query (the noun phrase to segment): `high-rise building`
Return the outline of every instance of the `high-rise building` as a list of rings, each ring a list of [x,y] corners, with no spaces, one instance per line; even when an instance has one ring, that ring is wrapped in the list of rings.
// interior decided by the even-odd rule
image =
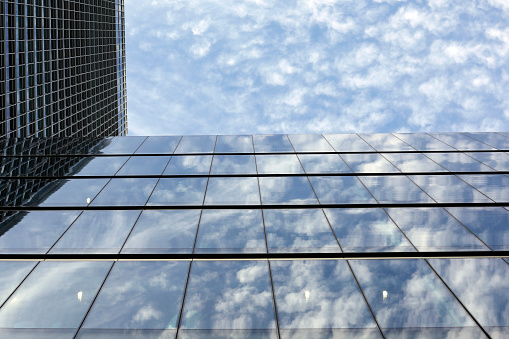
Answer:
[[[125,135],[127,131],[125,73],[124,13],[123,0],[1,0],[0,5],[0,138],[11,137],[100,137]]]
[[[2,153],[1,210],[6,213],[0,224],[0,338],[509,338],[509,154],[509,133],[453,133],[393,134],[117,137],[93,141],[82,139],[72,142],[8,140]]]

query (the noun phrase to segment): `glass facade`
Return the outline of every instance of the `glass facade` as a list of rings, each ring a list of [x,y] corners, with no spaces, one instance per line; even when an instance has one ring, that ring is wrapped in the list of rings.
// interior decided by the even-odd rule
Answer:
[[[123,0],[1,0],[0,5],[0,137],[22,138],[27,137],[103,137],[127,134],[126,104],[126,89],[124,7]]]
[[[0,337],[16,338],[509,338],[509,193],[508,160],[509,134],[495,133],[363,134],[216,136],[122,137],[99,139],[3,139],[0,184]]]

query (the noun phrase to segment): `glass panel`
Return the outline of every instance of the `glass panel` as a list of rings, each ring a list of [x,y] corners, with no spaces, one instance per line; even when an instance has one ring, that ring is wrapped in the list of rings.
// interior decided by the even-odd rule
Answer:
[[[118,136],[113,138],[105,140],[104,144],[101,144],[100,149],[95,152],[97,154],[131,154],[135,152],[140,146],[147,137],[146,136],[118,137]]]
[[[81,212],[79,211],[33,211],[31,212],[21,212],[13,219],[1,225],[0,232],[0,253],[46,253],[62,234],[71,224]]]
[[[379,323],[386,337],[393,338],[482,338],[483,334],[459,303],[429,267],[424,260],[412,259],[398,260],[349,260],[350,264]]]
[[[173,156],[168,164],[166,169],[163,174],[166,175],[208,175],[210,171],[211,166],[212,156]]]
[[[117,178],[113,178],[108,184],[92,202],[90,206],[107,206],[130,205],[130,206],[137,205],[145,205],[158,180],[157,178],[127,178],[123,179]]]
[[[482,132],[479,132],[475,133],[463,133],[488,145],[501,150],[508,150],[509,148],[509,139],[496,133]]]
[[[215,145],[216,140],[216,136],[198,135],[193,136],[191,135],[183,136],[175,152],[176,154],[199,153],[213,153]]]
[[[93,301],[112,263],[108,262],[62,262],[50,261],[48,262],[41,262],[0,310],[0,326],[2,335],[11,338],[41,338],[40,329],[51,329],[52,333],[51,338],[69,338],[73,336]]]
[[[259,174],[304,174],[304,171],[299,160],[296,155],[291,154],[289,155],[257,155],[256,158],[257,169]]]
[[[161,178],[149,200],[148,205],[155,205],[159,206],[166,205],[202,205],[204,197],[207,182],[207,178]]]
[[[352,172],[344,162],[338,155],[334,154],[302,154],[298,156],[307,174],[308,173],[350,173]]]
[[[507,316],[509,301],[509,296],[507,292],[509,289],[509,265],[499,258],[478,258],[474,259],[433,259],[429,260],[430,263],[440,275],[464,305],[479,322],[492,338],[509,338],[509,317]]]
[[[215,155],[213,159],[211,174],[257,174],[256,170],[255,159],[253,155]]]
[[[464,227],[454,218],[442,208],[389,208],[387,211],[391,217],[419,251],[462,251],[489,250],[482,242]]]
[[[254,146],[257,153],[265,152],[269,153],[270,152],[294,152],[293,148],[289,141],[287,136],[283,134],[284,135],[253,135]]]
[[[472,152],[470,153],[465,153],[469,156],[473,158],[498,171],[509,171],[509,155],[505,153],[499,152]]]
[[[161,175],[163,172],[171,157],[151,156],[138,156],[136,157],[132,157],[121,169],[116,175]]]
[[[490,247],[495,250],[509,250],[509,213],[506,209],[499,207],[480,207],[472,208],[463,207],[459,208],[447,208],[448,211],[464,225]]]
[[[360,203],[377,203],[373,197],[362,184],[356,176],[327,176],[323,177],[311,177],[309,178],[321,204],[337,204]]]
[[[383,210],[378,209],[324,209],[327,217],[344,252],[382,252],[403,251],[414,252],[415,250],[394,223]]]
[[[494,148],[471,138],[465,135],[458,133],[430,133],[430,135],[451,146],[459,150],[493,150]]]
[[[260,177],[259,181],[262,200],[262,204],[268,205],[269,204],[317,204],[318,202],[314,193],[308,181],[307,177]]]
[[[251,135],[218,135],[217,140],[215,151],[217,153],[250,153],[254,152],[253,147],[253,143]]]
[[[379,203],[432,203],[434,202],[426,193],[404,176],[364,176],[359,178],[370,191]]]
[[[457,177],[452,175],[439,175],[417,176],[408,176],[413,181],[431,196],[436,201],[440,203],[457,202],[492,202],[491,200]]]
[[[172,154],[177,146],[182,136],[149,136],[141,146],[134,154]]]
[[[186,295],[179,338],[277,338],[274,309],[267,261],[193,261]]]
[[[296,152],[334,152],[334,150],[327,141],[323,137],[322,135],[318,134],[293,134],[288,136]]]
[[[474,171],[493,171],[492,169],[484,165],[480,162],[462,153],[428,153],[427,156],[447,169],[451,171],[461,172]]]
[[[420,151],[442,151],[455,150],[448,145],[434,138],[427,134],[423,133],[394,133],[395,136],[407,143],[414,148]]]
[[[278,313],[279,324],[282,338],[382,338],[374,320],[346,262],[342,260],[328,260],[326,261],[271,261],[271,267]]]
[[[147,210],[142,213],[122,250],[122,253],[192,253],[197,228],[200,215],[200,210]]]
[[[144,337],[174,338],[184,292],[190,262],[155,261],[123,262],[116,263],[88,315],[79,334],[78,338]]]
[[[206,193],[205,201],[205,205],[247,205],[260,204],[260,199],[258,185],[258,181],[256,177],[231,177],[221,178],[215,177],[217,178],[210,178],[209,181]]]
[[[4,302],[10,295],[18,286],[30,271],[38,262],[34,261],[2,261],[0,264],[0,270],[2,273],[0,276],[0,304],[1,306]]]
[[[504,175],[461,175],[459,177],[480,191],[485,194],[490,198],[497,202],[509,202],[509,178]]]
[[[57,181],[56,186],[53,186],[49,193],[42,197],[35,205],[40,206],[87,206],[94,198],[104,186],[108,183],[109,179],[61,179]]]
[[[264,231],[261,210],[251,210],[243,209],[241,210],[203,210],[196,242],[195,253],[266,253],[266,248]]]
[[[378,151],[415,151],[415,149],[410,146],[396,137],[390,134],[365,134],[363,133],[358,135],[365,140],[369,144]]]
[[[264,210],[264,219],[267,237],[267,244],[270,253],[309,252],[313,253],[322,252],[341,252],[340,248],[328,223],[321,209],[293,209],[289,210]]]
[[[112,176],[116,173],[129,158],[128,156],[123,156],[119,157],[113,156],[111,157],[94,157],[84,158],[79,165],[76,166],[72,174],[74,176],[93,176],[97,175]]]
[[[447,170],[442,167],[422,154],[412,153],[386,153],[382,155],[388,160],[402,172],[446,172]]]
[[[389,161],[379,154],[342,154],[341,156],[343,159],[355,173],[389,173],[400,172],[397,168],[392,165]]]
[[[130,232],[140,212],[132,210],[110,211],[84,211],[71,227],[55,245],[49,253],[118,253]]]
[[[375,150],[370,146],[362,139],[356,134],[325,134],[324,137],[332,146],[336,151],[341,152],[372,152]]]

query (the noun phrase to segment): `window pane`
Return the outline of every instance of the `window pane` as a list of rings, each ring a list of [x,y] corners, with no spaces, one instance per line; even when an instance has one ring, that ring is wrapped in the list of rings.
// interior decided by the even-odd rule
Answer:
[[[190,262],[154,261],[130,262],[116,262],[89,314],[77,338],[148,337],[166,338],[170,336],[173,338],[175,334]]]
[[[146,136],[118,137],[119,136],[106,140],[95,153],[98,154],[131,154],[135,152],[140,146],[147,137]]]
[[[494,171],[480,162],[462,153],[428,153],[427,156],[442,166],[451,171],[461,172],[474,171]]]
[[[309,178],[321,204],[337,204],[360,203],[376,203],[375,200],[362,184],[356,176],[328,176],[326,177],[311,177]]]
[[[120,250],[141,211],[108,211],[84,211],[52,249],[49,253],[118,253]]]
[[[426,151],[430,150],[435,151],[444,151],[453,150],[455,149],[446,144],[438,140],[427,134],[423,133],[394,133],[395,136],[407,143],[414,148],[420,151]]]
[[[157,182],[158,178],[127,178],[123,179],[117,178],[113,178],[92,202],[90,206],[100,206],[139,205],[145,205]]]
[[[264,219],[267,237],[267,243],[270,253],[283,252],[341,252],[340,248],[324,215],[322,209],[293,209],[289,210],[264,210]]]
[[[200,223],[196,244],[195,253],[265,253],[266,249],[265,238],[261,210],[203,210]]]
[[[350,173],[352,172],[345,163],[338,155],[334,154],[300,154],[298,156],[307,174],[308,173]]]
[[[215,151],[217,153],[249,153],[254,152],[253,147],[253,142],[251,136],[247,135],[244,136],[240,135],[218,135],[217,140]]]
[[[258,181],[256,177],[227,177],[225,178],[219,177],[209,179],[205,200],[205,205],[245,205],[260,204],[260,199],[258,185]]]
[[[501,150],[508,150],[509,148],[509,140],[508,138],[503,136],[496,133],[484,132],[479,132],[475,133],[463,133],[488,145]]]
[[[215,155],[213,159],[211,174],[257,174],[256,170],[255,159],[253,155]]]
[[[271,204],[317,204],[318,202],[307,178],[308,177],[278,177],[274,178],[270,177],[261,177],[259,180],[262,199],[262,203],[266,205]]]
[[[116,175],[161,175],[163,172],[171,157],[151,156],[138,156],[136,157],[131,157],[127,162],[120,170]]]
[[[109,179],[60,179],[54,187],[50,191],[50,192],[37,201],[36,206],[87,206],[94,198],[104,186],[108,183]]]
[[[402,172],[446,172],[447,170],[428,158],[421,154],[411,153],[386,153],[382,155],[388,160]]]
[[[431,196],[436,201],[440,203],[445,202],[492,202],[491,200],[457,177],[452,175],[431,175],[427,176],[408,176],[413,181]]]
[[[257,153],[265,152],[269,153],[270,152],[294,152],[294,150],[288,139],[287,135],[253,135],[254,146]]]
[[[433,200],[417,186],[404,176],[364,176],[359,178],[370,191],[379,203],[433,203]]]
[[[122,250],[122,253],[192,253],[197,228],[200,215],[200,210],[147,210],[142,213],[126,243]]]
[[[174,151],[182,136],[149,136],[141,146],[134,154],[172,154]]]
[[[499,152],[472,152],[470,153],[465,153],[469,156],[473,158],[498,171],[509,171],[509,155],[505,153]]]
[[[447,144],[459,150],[493,150],[494,148],[471,138],[465,135],[458,133],[429,133],[434,137]]]
[[[461,175],[459,177],[486,195],[493,200],[497,202],[509,202],[509,178],[504,175]]]
[[[92,157],[83,159],[80,164],[76,166],[72,174],[74,176],[93,176],[97,175],[112,176],[116,173],[129,158],[128,156],[124,156],[120,157],[112,156],[114,157]]]
[[[159,182],[151,196],[148,205],[155,205],[159,206],[166,205],[202,205],[207,182],[207,178],[162,178]]]
[[[212,156],[173,156],[168,164],[167,168],[164,172],[164,175],[208,175],[210,171],[211,166]]]
[[[257,169],[259,174],[294,174],[305,173],[296,155],[291,154],[289,155],[257,155],[256,158]]]
[[[380,152],[385,151],[415,151],[415,149],[410,146],[396,137],[390,134],[365,134],[359,134],[359,136],[365,140],[368,144]]]
[[[374,252],[397,251],[405,251],[414,252],[415,250],[397,227],[382,209],[352,209],[324,209],[327,217],[344,252]]]
[[[2,261],[0,264],[0,270],[2,273],[0,276],[0,305],[4,303],[4,302],[10,295],[18,286],[30,271],[38,262],[34,261]]]
[[[397,168],[393,166],[390,162],[379,154],[341,154],[343,159],[355,173],[387,173],[400,172]]]
[[[391,217],[406,235],[413,244],[420,251],[460,251],[489,250],[482,242],[464,227],[454,218],[442,208],[389,208],[387,211]]]
[[[381,338],[380,333],[351,273],[345,261],[335,260],[329,261],[271,261],[271,267],[282,339],[283,338]]]
[[[325,134],[324,136],[327,141],[333,146],[336,151],[341,152],[372,152],[375,150],[370,146],[362,139],[356,134]]]
[[[175,152],[176,154],[199,153],[213,153],[216,141],[216,136],[198,135],[193,136],[191,135],[183,136]]]
[[[322,135],[316,134],[293,134],[288,136],[296,152],[334,152],[334,151],[328,142],[324,139]]]
[[[274,309],[267,261],[195,261],[192,265],[179,334],[179,338],[223,338],[227,337],[250,338],[277,338]]]

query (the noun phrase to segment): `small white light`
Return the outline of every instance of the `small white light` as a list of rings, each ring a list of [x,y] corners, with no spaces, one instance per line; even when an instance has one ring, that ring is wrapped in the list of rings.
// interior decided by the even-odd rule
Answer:
[[[77,296],[80,302],[82,301],[83,292],[81,291],[80,290],[77,294]]]
[[[310,296],[310,293],[307,289],[304,294],[305,296],[306,302],[308,300]]]
[[[386,298],[387,300],[388,294],[388,293],[385,289],[382,293],[384,301]]]
[[[89,198],[87,198],[87,203],[88,205],[91,201],[91,199]]]

